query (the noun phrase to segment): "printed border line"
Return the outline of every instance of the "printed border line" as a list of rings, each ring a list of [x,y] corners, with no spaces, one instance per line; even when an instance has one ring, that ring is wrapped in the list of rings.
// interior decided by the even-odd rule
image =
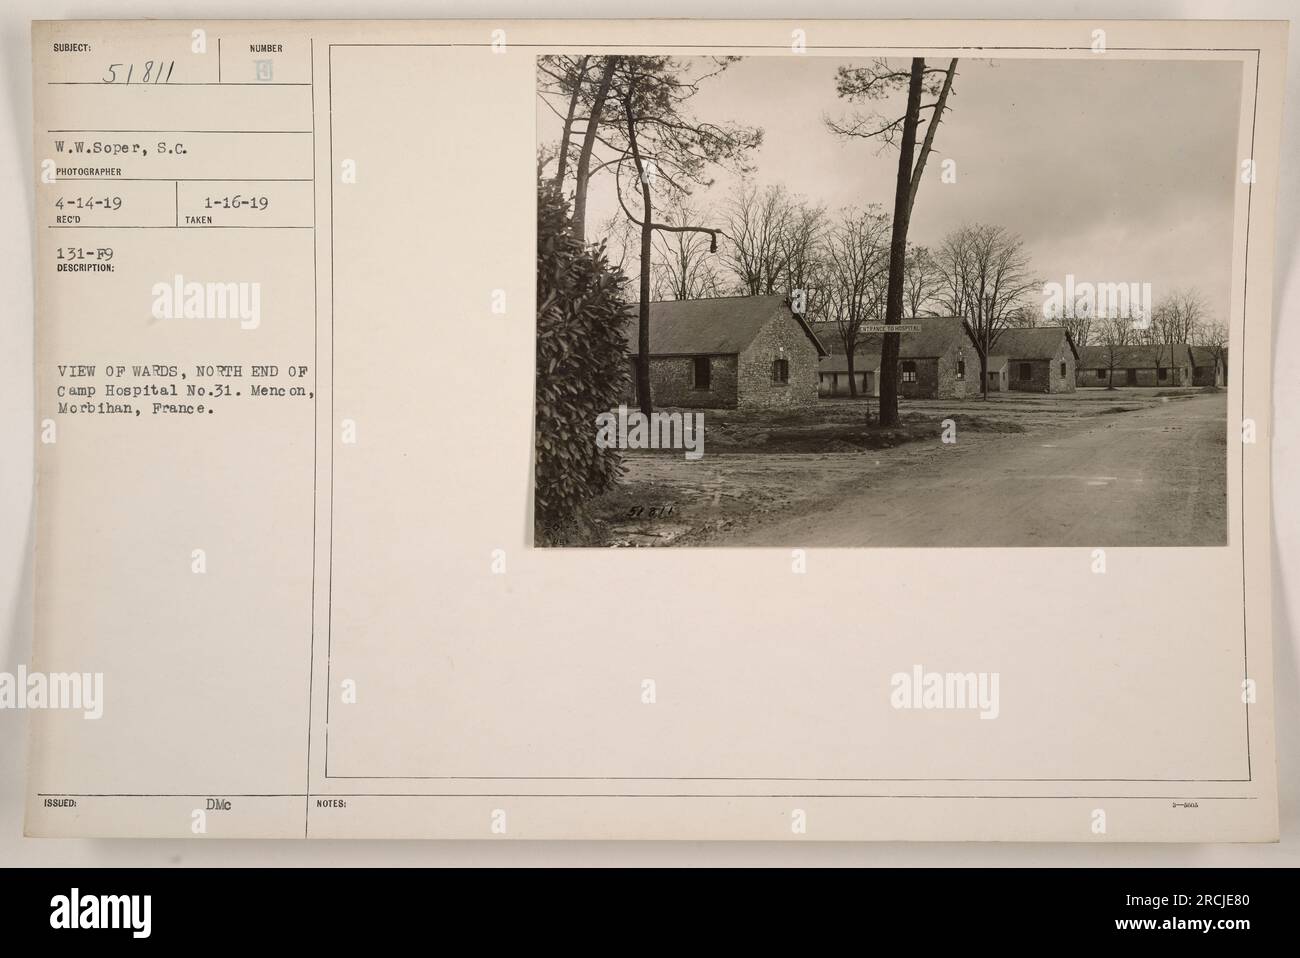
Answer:
[[[508,42],[507,47],[551,49],[636,49],[657,51],[682,49],[771,50],[790,51],[790,44],[629,44],[607,43],[524,43]],[[806,50],[831,51],[850,50],[859,51],[890,50],[921,51],[956,51],[1016,50],[1023,51],[1094,52],[1090,46],[1017,46],[1011,45],[989,46],[982,45],[948,46],[871,44],[867,45],[807,45]],[[422,47],[474,49],[493,47],[492,42],[363,42],[331,42],[330,47]],[[1107,46],[1106,52],[1175,52],[1258,53],[1261,48],[1147,47],[1119,47]],[[871,23],[860,19],[847,21],[821,21],[836,24],[845,22],[856,24]],[[1056,21],[1038,21],[1052,23]]]
[[[254,182],[313,182],[313,178],[249,178],[191,177],[59,177],[58,182],[81,181],[89,181],[101,183],[132,182],[229,182],[233,183]]]
[[[1240,468],[1241,510],[1242,614],[1243,638],[1243,688],[1249,681],[1247,614],[1247,556],[1245,547],[1246,529],[1245,517],[1247,505],[1246,486],[1246,453],[1245,444],[1241,442],[1240,424],[1238,430],[1238,442],[1241,449]],[[1246,409],[1245,378],[1248,319],[1247,306],[1248,296],[1250,230],[1254,176],[1247,185],[1247,201],[1245,243],[1243,262],[1242,321],[1242,341],[1240,350],[1242,369],[1239,386],[1240,392],[1240,407],[1243,420]],[[1261,54],[1256,49],[1255,77],[1253,94],[1250,157],[1253,166],[1257,123],[1259,78]],[[1243,695],[1245,713],[1246,751],[1248,780],[1253,779],[1250,730],[1250,707],[1249,696]]]
[[[330,213],[331,273],[330,480],[329,582],[327,608],[327,676],[324,779],[397,780],[476,780],[466,776],[330,776],[329,771],[329,718],[331,697],[333,549],[334,502],[334,465],[333,416],[335,387],[334,372],[334,172],[332,77],[333,47],[491,48],[492,43],[396,43],[360,42],[328,44],[328,72],[330,131]],[[744,778],[696,779],[677,777],[648,776],[630,780],[649,781],[827,781],[838,782],[943,781],[966,782],[1172,782],[1246,784],[1253,781],[1250,732],[1250,709],[1247,701],[1245,727],[1247,774],[1246,779],[988,779],[800,778],[782,779]],[[643,49],[788,50],[788,45],[680,44],[598,44],[518,43],[510,45],[525,48],[558,49]],[[964,51],[1015,50],[1026,51],[1088,51],[1091,47],[977,46],[860,45],[848,46],[807,47],[823,51],[855,50]],[[1253,155],[1258,116],[1258,87],[1262,48],[1110,47],[1111,52],[1149,52],[1255,53],[1251,146]],[[1247,558],[1245,548],[1245,451],[1241,458],[1241,545],[1243,616],[1243,664],[1248,667],[1248,637],[1246,617]],[[1253,184],[1247,184],[1246,237],[1243,262],[1242,351],[1246,342],[1250,223]],[[546,781],[569,780],[550,776],[500,776],[501,781]],[[561,797],[643,797],[626,793],[603,796],[574,793]],[[1243,358],[1240,390],[1243,413],[1245,408],[1245,363]],[[776,795],[769,796],[748,794],[729,797],[820,797]],[[497,797],[552,797],[538,794],[492,796]],[[622,779],[591,777],[583,781],[610,781]],[[928,796],[862,796],[827,796],[832,797],[924,797]],[[1052,796],[1052,798],[1090,798],[1107,796]],[[463,793],[436,797],[474,797]],[[725,797],[708,795],[676,797]]]
[[[292,792],[288,793],[237,793],[215,791],[200,793],[90,793],[68,792],[37,792],[36,798],[58,798],[62,797],[77,798],[208,798],[294,798],[303,797],[303,793]]]
[[[362,792],[307,796],[322,798],[539,798],[660,798],[779,799],[802,798],[825,799],[847,798],[856,799],[957,799],[1038,800],[1086,800],[1199,801],[1258,801],[1259,796],[1111,795],[954,795],[932,794],[850,794],[842,793],[757,795],[750,793],[593,793],[440,793]],[[250,793],[207,792],[203,793],[36,793],[38,798],[292,798],[304,797],[302,793]]]
[[[336,269],[334,235],[335,214],[334,129],[332,66],[333,43],[327,47],[327,83],[329,126],[329,175],[330,261],[329,265],[330,283],[330,363],[329,398],[330,418],[328,434],[330,471],[329,480],[329,525],[327,545],[328,553],[327,565],[328,573],[326,624],[326,682],[323,774],[325,779],[329,780],[329,730],[332,696],[332,599],[334,572],[333,557],[335,494],[335,445],[333,433],[335,418],[335,329],[335,279]],[[313,515],[313,522],[319,521]],[[311,666],[314,671],[314,657]]]
[[[316,626],[316,584],[317,562],[319,421],[320,370],[319,365],[319,287],[318,274],[319,240],[317,228],[317,176],[319,159],[316,148],[316,109],[314,57],[314,37],[309,37],[309,74],[311,79],[312,159],[312,188],[313,342],[313,377],[316,387],[313,391],[312,418],[312,531],[308,694],[307,699],[307,737],[305,778],[304,827],[303,838],[309,838],[311,787],[311,749],[314,696],[314,669]]]
[[[827,782],[850,783],[880,782],[1025,783],[1093,783],[1244,784],[1251,780],[1238,778],[1028,778],[875,777],[871,778],[854,777],[725,776],[504,776],[427,775],[423,776],[408,776],[332,775],[329,780],[336,781],[380,779],[395,781],[454,781],[477,782],[516,781],[636,782],[653,781],[694,782]]]

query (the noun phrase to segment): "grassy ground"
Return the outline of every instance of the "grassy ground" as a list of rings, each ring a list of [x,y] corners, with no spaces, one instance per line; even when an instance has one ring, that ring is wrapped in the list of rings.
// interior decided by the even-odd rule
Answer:
[[[852,452],[892,448],[913,441],[939,438],[944,418],[952,418],[959,429],[974,431],[1012,432],[1023,430],[1015,421],[956,411],[950,416],[938,419],[929,411],[901,409],[899,426],[884,429],[877,424],[878,408],[868,409],[867,402],[827,401],[808,408],[772,411],[709,410],[705,414],[706,448],[718,453],[758,452],[790,453]]]

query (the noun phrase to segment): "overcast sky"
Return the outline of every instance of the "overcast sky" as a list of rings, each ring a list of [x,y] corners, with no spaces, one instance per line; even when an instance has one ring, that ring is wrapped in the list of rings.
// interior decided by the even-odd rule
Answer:
[[[1138,61],[1098,60],[961,60],[954,91],[916,202],[909,238],[917,244],[937,245],[948,230],[965,222],[997,223],[1023,236],[1038,278],[1063,283],[1068,272],[1082,282],[1152,282],[1154,299],[1180,286],[1200,289],[1215,319],[1226,320],[1229,298],[1234,193],[1240,158],[1236,157],[1241,66],[1226,61]],[[834,95],[834,73],[843,60],[806,56],[748,57],[706,82],[689,106],[699,119],[734,121],[764,128],[764,144],[752,157],[757,184],[777,183],[831,210],[876,202],[890,211],[898,156],[892,148],[877,152],[875,141],[841,140],[827,130],[823,116],[842,116],[852,108]],[[589,222],[593,227],[616,211],[611,176],[603,175],[593,184]],[[694,197],[696,206],[716,204],[735,184],[735,177],[719,170],[715,187]],[[550,142],[558,138],[558,121],[543,109],[541,133]],[[947,157],[957,161],[957,183],[941,183],[941,162]],[[902,94],[877,108],[900,113]]]

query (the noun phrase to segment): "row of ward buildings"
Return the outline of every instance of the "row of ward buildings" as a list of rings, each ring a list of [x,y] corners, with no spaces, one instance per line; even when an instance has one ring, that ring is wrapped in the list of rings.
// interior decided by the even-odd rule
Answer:
[[[704,408],[762,408],[806,405],[851,394],[850,376],[857,396],[879,396],[881,335],[862,335],[854,351],[852,370],[837,329],[830,324],[809,324],[781,294],[664,301],[650,304],[650,381],[656,405]],[[1044,393],[1074,392],[1079,387],[1221,385],[1226,381],[1226,353],[1185,345],[1077,348],[1065,326],[1002,329],[994,341],[985,373],[990,393],[1013,391]],[[916,399],[971,399],[983,393],[979,354],[971,327],[959,317],[918,317],[905,322],[920,329],[900,333],[898,373],[900,397]],[[625,328],[630,362],[634,364],[639,353],[637,307],[633,305]]]

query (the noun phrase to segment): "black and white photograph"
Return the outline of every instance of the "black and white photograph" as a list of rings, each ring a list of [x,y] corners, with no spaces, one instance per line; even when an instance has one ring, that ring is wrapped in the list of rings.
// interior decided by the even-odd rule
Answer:
[[[556,55],[538,57],[538,281],[535,544],[549,546],[1011,547],[1226,546],[1228,405],[1234,198],[1254,172],[1236,156],[1241,117],[1241,71],[1225,61],[1116,58],[837,58],[805,54],[739,57]]]
[[[1203,939],[1239,949],[1281,925],[1289,899],[1267,869],[1300,865],[1299,520],[1289,479],[1300,456],[1297,304],[1300,287],[1300,65],[1287,56],[1298,17],[1282,0],[905,0],[589,5],[392,1],[373,10],[335,0],[12,1],[2,9],[4,167],[0,407],[11,442],[0,462],[5,632],[0,642],[0,869],[24,870],[0,910],[16,939],[241,946],[290,920],[301,947],[356,948],[426,929],[438,906],[413,869],[878,868],[890,871],[854,903],[935,947]],[[449,900],[458,916],[554,917],[574,896],[480,890],[472,879]],[[611,925],[637,914],[623,888]],[[819,916],[849,900],[814,892]]]

